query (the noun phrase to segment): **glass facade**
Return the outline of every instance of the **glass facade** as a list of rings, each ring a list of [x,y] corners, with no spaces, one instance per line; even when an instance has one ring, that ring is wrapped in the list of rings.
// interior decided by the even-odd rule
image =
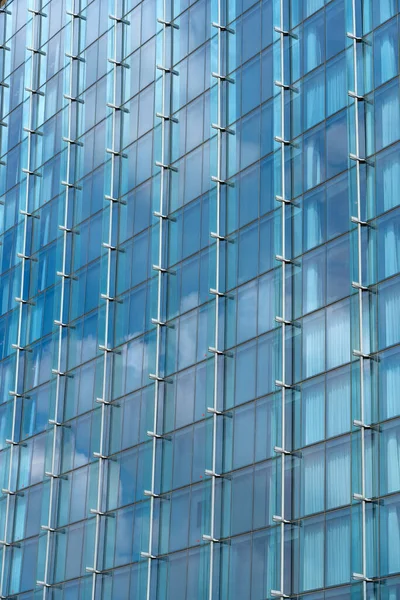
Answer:
[[[400,185],[399,6],[397,0],[8,0],[0,6],[0,598],[22,600],[269,600],[280,597],[307,600],[394,600],[400,597],[400,293]]]

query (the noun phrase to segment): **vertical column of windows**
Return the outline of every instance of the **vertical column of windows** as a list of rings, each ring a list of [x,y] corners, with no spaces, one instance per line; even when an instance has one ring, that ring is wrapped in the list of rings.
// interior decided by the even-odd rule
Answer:
[[[227,86],[234,84],[234,80],[227,75],[227,56],[228,36],[236,34],[233,28],[227,26],[228,14],[228,7],[225,0],[216,0],[212,12],[217,18],[211,24],[216,33],[216,54],[213,61],[218,71],[212,73],[212,78],[216,80],[216,116],[217,122],[210,125],[216,132],[216,165],[211,165],[216,171],[216,175],[211,175],[211,180],[215,187],[215,229],[210,232],[210,238],[214,240],[215,256],[215,286],[209,290],[214,299],[215,314],[214,319],[214,346],[208,348],[208,352],[214,356],[213,377],[213,390],[211,406],[207,406],[207,412],[212,415],[212,438],[211,469],[206,469],[205,474],[211,478],[210,519],[210,532],[203,535],[203,540],[209,544],[209,563],[208,596],[209,600],[219,597],[214,570],[217,563],[216,545],[221,543],[218,537],[216,512],[217,498],[217,480],[223,476],[220,471],[222,462],[218,454],[218,434],[222,419],[228,417],[224,411],[222,387],[223,383],[223,362],[225,358],[224,342],[221,323],[224,313],[225,294],[222,279],[223,270],[221,262],[224,255],[222,245],[228,243],[222,221],[223,217],[222,202],[227,186],[234,185],[227,179],[226,156],[226,136],[235,134],[228,126],[225,105],[227,93]]]
[[[10,507],[10,495],[7,495],[6,502],[4,527],[1,540],[2,554],[0,588],[0,596],[6,596],[6,564],[7,540],[9,536]],[[10,51],[9,47],[4,44],[7,33],[7,18],[12,15],[11,11],[4,7],[0,9],[0,13],[2,16],[2,38],[0,48],[0,52],[3,54]],[[14,433],[15,427],[15,418],[16,400],[14,397],[13,408],[13,417],[12,430]],[[4,69],[5,61],[3,56],[1,62],[2,66],[1,81],[3,83],[5,74]],[[8,479],[8,489],[10,486],[10,480],[12,476],[11,467],[11,463],[10,461]],[[3,92],[4,87],[2,87],[1,98],[2,103],[1,107],[2,113],[4,109]],[[7,164],[3,161],[1,161],[1,166]],[[0,125],[4,125],[2,121]]]
[[[40,134],[37,130],[37,116],[39,112],[38,104],[41,96],[45,94],[38,89],[40,84],[40,61],[45,52],[40,49],[41,31],[41,19],[47,16],[42,10],[42,0],[37,0],[32,6],[28,6],[27,10],[29,14],[31,31],[30,35],[31,43],[26,49],[30,59],[27,63],[29,71],[26,75],[28,99],[27,106],[28,111],[26,132],[27,136],[26,164],[21,169],[25,180],[24,199],[20,213],[22,220],[22,231],[20,251],[17,255],[21,262],[21,276],[19,296],[14,299],[18,305],[17,312],[17,336],[16,341],[12,346],[16,353],[15,362],[15,370],[14,389],[9,391],[12,401],[12,412],[11,437],[5,441],[9,446],[8,474],[5,478],[7,487],[2,489],[2,493],[6,496],[6,504],[4,526],[4,533],[1,543],[3,547],[0,581],[0,597],[7,597],[8,564],[7,555],[12,549],[12,524],[12,503],[17,493],[17,486],[16,475],[18,471],[19,448],[20,444],[18,426],[20,419],[21,402],[25,398],[23,387],[23,359],[22,355],[27,349],[25,345],[25,326],[29,301],[29,291],[27,283],[27,272],[32,258],[29,254],[30,250],[30,245],[28,241],[29,221],[33,216],[30,204],[34,178],[41,176],[35,166],[35,142],[34,137]],[[4,14],[11,14],[8,10],[4,8]],[[7,52],[8,48],[3,45],[2,50]]]
[[[123,117],[126,110],[123,106],[124,86],[121,71],[129,67],[126,61],[125,50],[126,27],[130,25],[130,21],[125,18],[125,0],[109,0],[109,47],[111,51],[108,61],[112,66],[109,74],[110,84],[109,89],[110,99],[106,106],[111,110],[110,123],[110,146],[105,149],[110,158],[109,193],[104,196],[108,205],[105,211],[106,223],[106,239],[102,244],[105,254],[105,279],[106,291],[100,295],[105,306],[103,343],[99,345],[99,350],[103,353],[102,394],[96,401],[100,406],[100,418],[99,451],[94,453],[94,457],[98,460],[97,505],[89,511],[95,516],[95,530],[93,566],[86,567],[86,571],[92,574],[92,584],[91,599],[95,600],[98,594],[97,583],[102,581],[103,549],[103,520],[114,516],[103,507],[106,501],[106,473],[107,463],[110,459],[108,452],[109,432],[109,411],[119,409],[110,399],[110,380],[112,368],[112,355],[115,351],[112,345],[112,307],[117,300],[115,296],[115,275],[116,257],[119,250],[115,222],[117,220],[120,202],[120,181],[121,161],[128,157],[121,150],[122,143]]]
[[[61,434],[60,429],[64,427],[63,418],[62,392],[65,379],[65,373],[66,357],[63,349],[66,333],[69,327],[68,318],[68,286],[71,275],[70,271],[71,236],[76,232],[71,228],[75,170],[76,163],[78,159],[78,150],[83,144],[77,140],[79,136],[77,129],[78,117],[74,105],[79,94],[80,64],[85,59],[80,55],[81,27],[85,18],[81,13],[81,0],[71,0],[71,6],[66,11],[67,22],[70,27],[70,45],[65,55],[69,61],[65,73],[65,84],[67,105],[66,110],[65,134],[62,139],[66,144],[65,179],[61,183],[65,186],[63,220],[58,227],[62,234],[62,244],[61,269],[56,274],[61,279],[60,288],[60,307],[59,318],[54,320],[54,324],[58,329],[57,333],[56,368],[52,370],[56,378],[55,387],[54,416],[48,421],[52,431],[51,454],[51,470],[45,474],[50,478],[50,487],[48,505],[48,515],[47,524],[40,526],[46,536],[43,580],[37,581],[37,585],[43,588],[43,600],[51,594],[52,580],[51,569],[54,561],[52,555],[54,551],[54,536],[63,534],[57,530],[57,481],[60,476],[58,459]]]
[[[154,383],[153,425],[151,431],[147,431],[147,436],[152,440],[151,463],[151,487],[143,493],[149,498],[150,504],[148,548],[141,552],[141,557],[147,560],[146,600],[150,600],[152,596],[153,564],[157,557],[155,549],[155,540],[157,536],[155,525],[157,520],[156,511],[156,502],[163,500],[158,493],[156,475],[160,470],[160,464],[156,462],[161,460],[160,443],[172,443],[162,435],[159,410],[162,393],[162,387],[165,383],[164,372],[162,364],[164,337],[163,330],[166,325],[166,309],[165,305],[166,289],[169,271],[166,265],[168,257],[168,232],[170,201],[171,172],[176,172],[177,168],[170,164],[171,154],[171,142],[172,134],[171,129],[179,122],[172,114],[172,101],[173,79],[180,74],[172,67],[174,32],[180,27],[174,22],[173,3],[169,0],[164,0],[160,5],[157,21],[161,27],[160,37],[161,47],[161,63],[156,65],[157,69],[161,74],[160,82],[161,90],[160,112],[156,112],[156,118],[161,121],[161,131],[159,148],[160,158],[154,163],[160,172],[159,180],[160,186],[158,207],[153,213],[158,222],[155,231],[159,233],[156,243],[157,263],[152,266],[153,270],[156,274],[156,314],[151,320],[156,329],[155,370],[148,376]]]
[[[362,584],[363,594],[364,599],[368,597],[368,582],[372,580],[367,575],[368,565],[374,561],[367,561],[367,506],[371,501],[367,494],[366,439],[366,431],[372,427],[368,422],[367,409],[366,386],[369,370],[366,363],[372,359],[365,340],[365,321],[369,304],[370,289],[366,282],[368,278],[367,273],[362,269],[365,263],[363,257],[365,238],[362,230],[371,227],[363,217],[362,178],[361,167],[368,161],[362,154],[362,149],[365,145],[360,128],[360,103],[364,103],[365,99],[362,93],[360,81],[362,81],[358,71],[363,55],[363,47],[364,40],[360,32],[359,13],[356,0],[352,0],[351,6],[352,30],[346,34],[352,43],[353,87],[348,92],[350,101],[353,105],[354,117],[354,153],[350,153],[349,158],[355,165],[354,201],[352,205],[356,207],[356,215],[351,215],[351,220],[356,226],[356,266],[357,280],[352,282],[352,287],[356,290],[358,319],[358,347],[353,350],[353,354],[359,363],[359,417],[353,420],[354,426],[359,429],[360,439],[359,465],[360,471],[359,483],[360,489],[353,494],[353,499],[361,504],[361,546],[360,559],[361,572],[353,572],[353,579]],[[374,549],[370,548],[372,554]]]
[[[290,596],[288,572],[290,567],[286,568],[287,553],[285,547],[285,541],[289,538],[287,529],[293,527],[289,517],[286,513],[289,505],[287,497],[287,480],[286,475],[287,465],[291,452],[291,447],[286,420],[286,413],[288,401],[292,386],[287,359],[287,344],[288,330],[292,325],[287,310],[286,283],[292,261],[287,255],[287,233],[286,229],[291,203],[286,183],[288,180],[286,171],[287,165],[287,153],[290,149],[291,143],[289,137],[289,125],[286,121],[285,108],[287,100],[287,95],[291,93],[291,87],[287,80],[290,76],[286,69],[285,52],[287,52],[286,44],[291,35],[290,31],[285,25],[289,19],[285,12],[285,0],[279,0],[279,24],[273,28],[278,35],[280,81],[275,79],[274,84],[278,91],[277,98],[279,103],[280,125],[280,134],[275,136],[275,140],[280,146],[281,183],[280,181],[281,196],[276,196],[276,201],[281,204],[281,253],[274,258],[281,264],[281,308],[281,314],[274,317],[281,330],[281,379],[275,381],[276,387],[280,390],[281,404],[280,410],[281,416],[280,446],[275,446],[274,451],[280,458],[281,475],[280,506],[280,513],[273,516],[273,521],[280,527],[279,546],[278,572],[275,581],[280,584],[278,589],[268,591],[272,597],[283,598]]]

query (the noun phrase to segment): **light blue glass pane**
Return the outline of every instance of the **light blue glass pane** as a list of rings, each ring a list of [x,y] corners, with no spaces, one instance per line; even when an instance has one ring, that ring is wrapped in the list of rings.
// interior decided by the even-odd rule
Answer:
[[[329,369],[350,361],[350,305],[349,301],[345,301],[327,308],[327,368]]]
[[[254,458],[254,448],[255,426],[254,418],[255,412],[254,404],[236,410],[234,414],[234,419],[233,423],[234,427],[233,454],[233,469],[240,468],[253,462]]]
[[[324,522],[320,519],[303,521],[303,525],[300,531],[300,590],[308,590],[323,587],[324,577]]]
[[[281,397],[277,394],[257,401],[256,408],[256,427],[255,450],[255,461],[260,461],[270,457],[274,456],[274,447],[279,444],[281,428]]]
[[[256,57],[254,60],[244,66],[242,72],[242,114],[246,114],[252,110],[258,105],[260,104],[260,88],[261,84],[260,69],[260,58]]]
[[[305,128],[308,129],[323,120],[325,116],[325,74],[323,69],[321,69],[314,73],[304,80],[303,90],[304,92],[304,101],[303,101],[305,112]]]
[[[379,388],[380,392],[379,396],[380,400],[380,419],[386,419],[394,417],[400,414],[400,408],[398,400],[398,391],[400,388],[400,358],[399,351],[397,348],[392,351],[382,354],[379,361]]]
[[[400,184],[400,164],[399,147],[395,146],[390,150],[379,155],[376,161],[376,186],[377,208],[378,214],[383,212],[399,204],[400,200],[399,196],[397,192]]]
[[[179,553],[170,557],[168,564],[169,577],[168,577],[167,600],[186,600],[186,584],[187,562],[187,557],[186,552],[182,553]]]
[[[325,210],[325,191],[323,187],[310,194],[309,194],[304,197],[303,211],[303,226],[304,248],[305,251],[321,243],[325,240],[326,232],[326,228],[325,223],[326,219]]]
[[[236,359],[236,372],[235,395],[235,405],[240,404],[255,397],[256,367],[256,344],[254,342],[242,346],[237,350]]]
[[[326,586],[342,584],[350,581],[351,575],[351,567],[350,516],[347,511],[336,516],[332,515],[327,518],[326,529]]]
[[[349,294],[350,290],[350,246],[348,236],[346,236],[328,245],[327,252],[327,302],[330,303]]]
[[[327,445],[326,454],[326,458],[327,496],[326,500],[328,509],[333,508],[350,503],[350,444],[348,439],[335,441]]]
[[[255,337],[257,328],[257,282],[253,282],[238,289],[237,304],[237,317],[238,321],[237,326],[237,342],[239,343],[248,339]]]
[[[279,339],[275,332],[259,338],[258,343],[257,366],[257,396],[262,396],[275,390],[275,380],[277,379],[279,368],[279,347],[280,349]]]
[[[327,200],[327,233],[328,239],[335,237],[340,234],[348,231],[350,219],[349,210],[348,178],[347,173],[330,182],[327,186],[326,194]]]
[[[258,280],[259,287],[258,292],[258,333],[260,334],[270,330],[275,327],[275,318],[276,314],[275,305],[275,273],[271,272]]]
[[[375,87],[379,86],[395,76],[398,72],[398,37],[397,20],[393,20],[384,27],[380,28],[374,35],[374,75]],[[386,1],[381,4],[386,4]]]
[[[238,282],[242,283],[256,276],[258,269],[258,223],[255,224],[241,231],[239,236],[238,261]]]
[[[398,80],[389,84],[375,94],[375,127],[376,149],[378,151],[382,148],[398,140],[400,136],[400,117]]]
[[[241,155],[240,164],[241,168],[245,168],[260,158],[260,111],[258,110],[244,119],[241,124],[240,135],[240,157]]]
[[[326,174],[327,178],[331,178],[347,168],[348,164],[348,145],[347,122],[347,112],[345,110],[337,116],[331,119],[327,122],[326,133],[327,158],[326,165]]]
[[[321,445],[311,450],[304,450],[301,465],[302,473],[301,490],[301,501],[300,514],[303,515],[319,512],[324,509],[324,490],[325,468],[325,457],[324,446]]]
[[[336,54],[345,48],[346,38],[345,13],[345,5],[344,0],[337,0],[330,4],[326,11],[326,55],[327,59]]]
[[[67,538],[66,565],[65,563],[65,578],[71,579],[80,575],[83,568],[81,561],[84,536],[84,526],[80,523],[79,525],[73,526],[68,529]]]
[[[249,58],[260,51],[261,47],[261,28],[260,7],[258,6],[247,13],[243,19],[242,29],[243,33],[242,38],[243,42],[242,63],[246,62]]]
[[[380,563],[380,571],[382,575],[397,573],[400,569],[400,497],[397,495],[390,499],[385,500],[380,512],[380,544],[381,548]],[[387,598],[395,598],[395,595],[388,595]]]
[[[305,73],[309,72],[323,62],[325,57],[324,24],[324,15],[321,14],[306,22],[304,26],[304,69]],[[323,0],[307,0],[308,4],[306,11],[308,15],[315,11],[316,7],[323,5]],[[314,6],[310,6],[312,3]]]
[[[187,546],[188,540],[189,518],[190,489],[174,494],[171,499],[171,511],[170,536],[169,551],[172,552],[178,550]]]
[[[325,366],[325,318],[324,311],[303,319],[303,373],[305,378],[319,373],[324,370]]]
[[[252,526],[253,491],[253,490],[253,469],[240,472],[232,477],[231,490],[231,535],[235,535],[250,530]]]
[[[303,313],[307,313],[315,310],[321,307],[325,301],[325,289],[326,285],[325,281],[326,257],[325,247],[305,255],[303,259]]]
[[[384,348],[395,344],[400,341],[400,320],[397,318],[400,313],[400,280],[398,279],[391,280],[386,284],[380,286],[378,302],[379,312],[378,316],[379,330],[379,347]]]
[[[348,431],[350,427],[350,409],[351,405],[350,390],[350,374],[348,369],[342,369],[328,374],[327,379],[327,394],[326,431],[327,437],[332,437]]]
[[[319,441],[324,438],[325,432],[325,387],[323,378],[318,378],[307,383],[302,386],[302,413],[301,426],[303,444],[306,445]]]
[[[258,217],[259,185],[259,165],[250,168],[240,176],[239,226],[241,227],[252,221]]]
[[[400,471],[398,467],[400,458],[400,425],[398,421],[393,422],[395,423],[389,423],[389,425],[383,428],[380,440],[381,459],[380,464],[381,468],[380,473],[380,490],[381,494],[391,493],[400,490]]]
[[[319,129],[311,133],[304,137],[304,175],[305,189],[307,190],[321,183],[325,178],[325,138],[323,129]]]
[[[230,549],[229,578],[229,598],[232,600],[243,600],[249,598],[249,594],[251,578],[251,539],[245,535],[244,539],[240,537],[232,541]]]
[[[193,432],[192,428],[190,428],[177,433],[174,439],[174,457],[173,480],[173,488],[180,487],[189,483],[191,476],[192,450],[192,444]]]
[[[379,232],[378,239],[378,278],[383,279],[400,272],[400,213],[396,211],[383,218],[378,221]]]
[[[270,590],[279,588],[280,541],[279,528],[275,527],[265,532],[256,533],[253,538],[252,565],[252,587],[251,600],[257,600],[268,596]]]

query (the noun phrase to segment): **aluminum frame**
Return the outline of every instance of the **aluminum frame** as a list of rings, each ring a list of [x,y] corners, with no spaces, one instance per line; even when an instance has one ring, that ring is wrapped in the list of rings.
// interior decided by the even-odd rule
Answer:
[[[124,28],[131,24],[125,17],[125,1],[110,0],[109,5],[114,11],[108,15],[111,26],[108,32],[111,41],[112,55],[107,60],[112,66],[109,76],[112,76],[111,98],[107,104],[108,108],[112,111],[111,120],[111,147],[105,150],[110,156],[111,169],[110,174],[110,193],[105,195],[104,199],[109,203],[109,217],[107,238],[102,245],[106,252],[107,263],[106,276],[106,292],[99,295],[105,303],[104,343],[99,345],[99,349],[103,354],[102,397],[95,400],[100,404],[101,415],[100,420],[99,452],[93,453],[94,458],[98,460],[99,464],[96,507],[89,510],[95,519],[95,530],[93,566],[86,566],[86,572],[92,575],[92,584],[91,599],[95,600],[97,596],[97,579],[106,573],[102,566],[101,554],[103,550],[101,536],[102,519],[114,516],[103,508],[106,470],[106,464],[110,459],[107,448],[109,437],[108,427],[109,423],[109,412],[119,407],[107,398],[110,393],[110,382],[112,363],[111,355],[115,350],[110,345],[110,339],[114,338],[110,325],[110,315],[111,305],[115,300],[112,294],[111,268],[113,252],[118,251],[118,246],[113,243],[114,219],[114,211],[119,211],[119,183],[116,162],[125,159],[126,155],[121,152],[121,143],[124,111],[119,108],[119,95],[118,90],[122,84],[118,82],[120,69],[128,67],[126,63],[118,58],[119,50],[124,53]],[[118,16],[120,9],[123,15]]]

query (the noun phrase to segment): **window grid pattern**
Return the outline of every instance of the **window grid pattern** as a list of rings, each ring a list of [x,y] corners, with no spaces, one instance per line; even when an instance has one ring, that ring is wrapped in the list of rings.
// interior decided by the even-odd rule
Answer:
[[[399,414],[397,398],[400,332],[396,317],[399,306],[398,148],[399,128],[398,4],[335,0],[210,2],[178,0],[158,6],[150,0],[72,5],[52,0],[38,9],[26,0],[9,0],[0,17],[4,26],[4,72],[1,155],[2,165],[0,324],[0,488],[16,492],[0,496],[0,528],[4,526],[2,594],[20,599],[117,598],[257,600],[285,596],[305,598],[394,598],[399,594]],[[114,65],[109,58],[128,63],[129,69]],[[33,73],[37,73],[36,89],[29,85]],[[23,297],[21,334],[19,296]],[[179,75],[156,67],[171,66]]]

